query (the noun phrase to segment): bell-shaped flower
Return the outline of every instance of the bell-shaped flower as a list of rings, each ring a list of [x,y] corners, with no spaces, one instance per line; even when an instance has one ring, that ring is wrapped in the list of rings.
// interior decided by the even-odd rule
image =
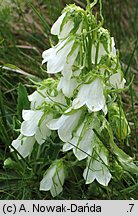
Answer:
[[[51,34],[56,35],[57,35],[59,39],[61,39],[66,38],[74,27],[74,22],[71,20],[70,19],[66,21],[64,25],[63,26],[63,21],[65,18],[67,14],[65,11],[57,20],[53,25],[51,29]],[[62,25],[62,30],[61,28]]]
[[[64,142],[66,142],[70,141],[73,135],[73,132],[77,126],[80,119],[80,117],[82,112],[83,111],[80,110],[76,111],[72,113],[67,114],[67,113],[64,114],[60,117],[56,119],[54,119],[50,121],[47,123],[47,127],[52,130],[58,130],[58,134],[60,139]]]
[[[49,167],[40,183],[40,190],[45,191],[51,190],[50,191],[52,196],[54,197],[61,193],[63,189],[63,187],[65,176],[65,172],[63,164],[64,163],[60,160],[57,161]]]
[[[110,76],[109,81],[110,84],[115,88],[120,89],[124,88],[124,86],[126,82],[126,80],[125,79],[121,77],[121,73],[119,72],[116,73]]]
[[[52,74],[53,73],[61,72],[63,69],[66,63],[68,54],[69,54],[73,46],[74,42],[74,40],[69,40],[69,42],[66,38],[66,40],[64,40],[60,42],[54,47],[47,50],[43,52],[42,56],[43,58],[42,64],[46,63],[47,61],[47,72]]]
[[[30,155],[33,149],[34,143],[35,143],[35,139],[33,135],[33,137],[26,137],[21,134],[20,134],[17,139],[12,141],[10,149],[12,150],[10,151],[14,151],[15,150],[11,147],[14,147],[20,154],[21,155],[22,155],[23,158],[25,158]],[[20,155],[19,157],[18,155],[19,159],[20,159]]]
[[[91,183],[96,179],[101,185],[106,186],[107,186],[112,176],[111,175],[107,166],[108,166],[107,152],[102,148],[100,151],[92,155],[92,157],[89,157],[87,163],[87,165],[84,171],[83,176],[86,181],[86,184],[90,184]]]
[[[63,150],[64,152],[72,149],[74,154],[78,160],[82,160],[90,155],[91,155],[94,144],[94,138],[93,125],[91,124],[88,129],[85,124],[87,123],[85,122],[83,122],[79,127],[75,133],[74,131],[73,138],[71,140],[63,145]]]
[[[103,93],[103,87],[100,78],[96,78],[92,83],[88,84],[82,84],[80,88],[76,99],[74,99],[72,106],[74,109],[78,109],[84,105],[86,105],[90,111],[94,112],[97,111],[101,110],[105,111],[106,110],[105,107],[106,107],[104,94]]]
[[[51,135],[51,131],[46,125],[52,118],[53,117],[52,114],[50,114],[46,116],[40,124],[37,129],[35,134],[35,138],[36,140],[40,145],[44,143],[47,138]]]
[[[21,125],[21,133],[25,136],[31,137],[31,136],[35,135],[36,131],[37,131],[39,122],[41,118],[44,113],[40,110],[23,110],[22,115],[22,116],[24,120]]]
[[[71,79],[72,73],[72,67],[78,55],[80,45],[79,47],[79,44],[76,43],[72,48],[73,52],[72,50],[67,57],[66,62],[62,71],[62,74],[66,80],[67,80]]]
[[[62,77],[60,79],[59,85],[58,83],[57,89],[58,91],[62,90],[63,94],[67,97],[69,98],[73,96],[73,91],[77,88],[78,84],[76,78],[66,79],[68,78]]]
[[[38,90],[40,91],[35,91],[30,95],[28,96],[30,103],[31,101],[31,107],[30,105],[31,110],[33,110],[39,106],[45,101],[45,97],[43,95],[45,91],[46,90],[40,90],[42,91]]]

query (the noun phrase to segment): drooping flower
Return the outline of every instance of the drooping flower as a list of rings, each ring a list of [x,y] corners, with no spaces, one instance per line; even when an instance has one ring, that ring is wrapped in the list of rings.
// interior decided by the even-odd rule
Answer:
[[[92,151],[92,149],[94,145],[94,134],[92,125],[84,132],[83,132],[85,125],[84,121],[79,127],[75,133],[74,131],[73,138],[71,140],[63,145],[63,150],[64,152],[69,150],[73,149],[73,152],[75,156],[76,156],[78,160],[82,160],[90,155]]]
[[[97,111],[101,110],[105,111],[106,103],[105,98],[103,92],[103,87],[100,78],[96,78],[92,83],[88,84],[82,84],[82,86],[81,86],[76,99],[74,99],[72,106],[74,109],[78,109],[84,105],[86,105],[90,111],[94,112]]]
[[[44,175],[44,176],[40,183],[40,190],[46,191],[50,190],[52,196],[54,197],[61,193],[63,189],[62,187],[63,187],[65,176],[65,172],[64,168],[63,163],[61,160],[57,160],[59,161],[53,162],[55,163],[51,165]]]
[[[28,96],[30,103],[31,101],[31,107],[30,105],[31,110],[33,110],[39,106],[45,101],[45,97],[43,96],[44,94],[44,90],[42,91],[38,90],[40,91],[35,91],[30,95]]]
[[[87,166],[85,170],[84,171],[83,176],[86,181],[86,184],[88,184],[92,183],[95,179],[102,185],[107,186],[112,177],[110,173],[108,167],[107,169],[108,163],[107,154],[106,150],[102,148],[97,153],[92,155],[92,159],[91,157],[88,157]]]
[[[31,136],[35,135],[36,131],[37,131],[39,122],[41,118],[44,113],[40,110],[23,110],[22,115],[22,116],[24,120],[21,125],[21,133],[25,136],[31,137]]]
[[[74,27],[74,22],[72,20],[68,20],[63,26],[62,25],[64,18],[65,18],[67,14],[65,11],[57,20],[53,25],[51,29],[51,34],[56,35],[57,35],[59,39],[62,39],[66,38]],[[61,26],[62,26],[62,30],[61,31]]]
[[[69,98],[73,96],[73,91],[77,88],[78,84],[76,78],[66,79],[68,78],[62,77],[60,79],[59,85],[58,83],[57,90],[60,91],[62,89],[63,94],[67,97]]]
[[[64,40],[60,42],[54,47],[44,51],[42,55],[43,59],[42,64],[46,63],[47,61],[47,72],[52,74],[54,73],[61,72],[63,69],[66,63],[68,54],[69,54],[73,46],[74,42],[74,40],[70,40],[66,39],[67,40]]]
[[[21,134],[20,134],[17,139],[12,141],[11,146],[12,146],[11,148],[10,146],[11,151],[15,151],[14,150],[12,147],[13,147],[20,153],[21,156],[22,155],[23,158],[25,158],[31,154],[32,152],[35,141],[34,135],[33,137],[26,137]],[[19,159],[20,159],[20,156],[19,157],[18,155]]]
[[[50,115],[47,115],[41,123],[39,127],[38,126],[37,130],[35,134],[35,138],[36,140],[39,144],[43,144],[47,138],[48,137],[51,135],[51,131],[46,125],[52,118],[53,117],[52,114],[48,114]]]
[[[62,116],[57,119],[53,119],[47,123],[47,127],[52,130],[58,130],[58,134],[60,139],[64,142],[66,142],[70,141],[73,135],[73,132],[77,126],[82,112],[83,111],[79,110],[71,114],[70,113],[68,114],[66,113],[62,115]]]
[[[126,80],[125,79],[121,77],[121,73],[119,72],[116,73],[110,76],[109,81],[111,85],[115,88],[120,89],[124,88],[124,86],[126,82]]]

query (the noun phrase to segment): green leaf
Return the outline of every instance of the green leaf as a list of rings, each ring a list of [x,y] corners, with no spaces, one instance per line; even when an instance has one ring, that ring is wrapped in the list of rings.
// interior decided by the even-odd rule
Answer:
[[[105,119],[106,123],[105,126],[107,130],[110,137],[110,145],[112,149],[113,154],[115,154],[116,155],[119,162],[122,166],[124,169],[125,170],[134,174],[138,174],[138,166],[136,166],[133,162],[133,158],[132,158],[128,155],[121,149],[115,144],[113,136],[112,130],[108,122]]]
[[[30,107],[30,103],[28,99],[28,95],[25,87],[22,83],[19,83],[18,90],[18,99],[17,103],[18,101],[17,105],[17,109],[18,117],[21,121],[22,117],[22,110],[25,109],[29,109]]]

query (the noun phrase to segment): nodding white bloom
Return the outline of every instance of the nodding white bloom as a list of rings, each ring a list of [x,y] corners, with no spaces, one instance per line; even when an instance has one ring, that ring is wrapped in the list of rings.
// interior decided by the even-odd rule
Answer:
[[[33,135],[33,137],[26,137],[21,134],[20,134],[18,138],[17,139],[12,141],[11,146],[13,146],[20,154],[21,155],[22,155],[23,158],[25,158],[30,155],[33,149],[34,143],[35,143],[35,139]],[[15,150],[11,147],[10,146],[11,151],[13,151]],[[20,159],[20,155],[19,157],[18,155],[19,159]]]
[[[34,110],[23,110],[23,118],[24,120],[21,125],[21,133],[25,136],[29,137],[34,136],[38,144],[43,144],[47,138],[48,137],[51,135],[51,131],[50,130],[46,125],[52,118],[53,116],[52,114],[48,114],[45,118],[41,119],[44,113],[42,111],[38,110],[32,111]]]
[[[33,110],[39,106],[45,101],[45,97],[43,96],[45,91],[46,90],[43,90],[39,91],[35,91],[30,95],[28,96],[30,103],[31,101],[31,107],[30,105],[31,110]]]
[[[97,65],[99,63],[102,57],[103,56],[107,54],[107,53],[102,43],[99,43],[99,48],[98,45],[97,45],[96,47],[93,43],[91,51],[92,63],[95,64],[96,62],[96,56],[97,48],[98,47],[97,62]]]
[[[93,125],[92,123],[86,131],[85,127],[85,123],[87,122],[84,122],[78,127],[77,131],[73,133],[73,138],[68,142],[63,145],[63,150],[64,152],[73,149],[73,152],[75,156],[76,156],[78,160],[82,160],[92,153],[92,151],[94,144],[94,138]]]
[[[62,72],[62,73],[64,77],[64,78],[69,79],[71,79],[72,73],[72,67],[78,55],[79,50],[79,46],[80,45],[76,44],[74,49],[72,53],[68,56]]]
[[[44,113],[40,110],[23,110],[22,115],[22,116],[24,120],[21,125],[21,132],[24,136],[28,136],[29,137],[35,135],[36,131],[37,131],[39,122],[41,118]]]
[[[120,89],[124,88],[124,86],[126,82],[127,81],[123,78],[122,80],[121,73],[119,72],[116,73],[110,76],[109,81],[111,85],[115,88]]]
[[[105,111],[106,104],[105,103],[105,98],[103,92],[103,87],[100,78],[96,78],[92,83],[88,84],[82,84],[82,86],[81,86],[76,99],[74,99],[72,106],[75,109],[77,109],[85,105],[87,106],[89,110],[93,112],[101,110]]]
[[[63,94],[67,97],[69,98],[73,96],[73,91],[77,88],[78,84],[76,78],[67,79],[66,77],[61,77],[60,80],[59,85],[58,83],[57,89],[58,91],[62,90]]]
[[[62,27],[62,31],[61,28],[61,26],[65,17],[66,17],[67,13],[65,11],[57,20],[53,25],[51,29],[51,34],[56,35],[57,35],[59,39],[61,39],[66,38],[74,27],[74,22],[72,20],[68,20]]]
[[[74,42],[74,40],[69,40],[69,42],[66,38],[66,40],[60,42],[54,47],[44,51],[42,55],[43,59],[42,64],[46,63],[47,61],[47,71],[48,73],[52,73],[52,74],[54,73],[61,72],[63,69],[67,61],[67,57],[71,50],[73,46]]]
[[[52,119],[53,115],[52,114],[48,114],[50,115],[47,115],[44,119],[40,124],[40,125],[37,129],[35,134],[35,138],[38,143],[39,145],[40,143],[40,145],[44,143],[47,138],[51,135],[51,130],[45,125]]]
[[[91,159],[91,157],[88,158],[87,165],[86,169],[84,171],[83,176],[86,181],[86,184],[88,184],[92,183],[95,179],[102,185],[107,186],[112,176],[111,175],[108,168],[107,169],[108,163],[108,162],[106,154],[107,154],[105,150],[101,149],[98,153],[93,155]]]
[[[50,190],[52,196],[54,197],[61,193],[63,189],[62,187],[63,187],[65,177],[65,173],[63,163],[62,161],[56,161],[55,163],[51,165],[44,175],[44,176],[40,183],[40,190],[46,191]]]
[[[75,112],[71,114],[72,113],[67,114],[67,113],[62,115],[62,116],[57,119],[54,119],[50,121],[47,123],[47,127],[52,130],[58,130],[58,134],[60,139],[64,142],[66,142],[70,141],[73,135],[73,132],[77,126],[80,119],[80,117],[82,112],[83,111],[79,110]]]
[[[54,89],[50,94],[50,96],[47,92],[47,89],[46,88],[42,90],[38,89],[38,91],[36,91],[30,95],[29,96],[29,100],[31,103],[31,110],[35,110],[37,107],[41,106],[43,102],[47,102],[45,103],[50,104],[59,103],[61,105],[66,105],[66,100],[64,95],[60,92],[59,91],[58,95],[54,96]]]

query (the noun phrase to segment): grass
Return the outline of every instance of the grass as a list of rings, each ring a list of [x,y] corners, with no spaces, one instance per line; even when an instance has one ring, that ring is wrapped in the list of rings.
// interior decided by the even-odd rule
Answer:
[[[54,39],[50,34],[50,27],[60,14],[66,3],[76,3],[84,8],[87,2],[78,0],[73,1],[61,0],[57,0],[25,1],[13,0],[10,5],[4,0],[0,0],[0,199],[51,199],[49,192],[42,192],[38,191],[40,178],[43,178],[36,173],[41,173],[39,166],[45,158],[45,166],[50,163],[49,158],[45,157],[48,150],[52,158],[57,158],[58,146],[55,152],[52,151],[53,147],[53,143],[49,141],[49,148],[42,150],[46,153],[40,155],[39,160],[36,160],[37,150],[29,160],[18,160],[16,154],[11,154],[9,150],[9,146],[12,140],[17,137],[19,128],[17,98],[19,98],[19,83],[23,83],[29,94],[33,91],[31,79],[37,81],[48,77],[40,68],[41,62],[41,53],[50,46],[49,41]],[[122,148],[137,161],[138,159],[138,61],[137,57],[138,53],[138,31],[137,26],[138,16],[136,4],[137,0],[128,1],[108,0],[110,1],[103,0],[103,13],[105,21],[104,26],[108,28],[115,39],[118,48],[120,52],[120,56],[123,69],[128,86],[134,75],[134,80],[127,92],[123,93],[123,104],[127,118],[131,127],[131,135]],[[64,191],[57,199],[138,199],[138,183],[135,177],[124,173],[122,180],[118,174],[120,170],[117,171],[116,176],[112,181],[107,188],[98,185],[96,182],[88,186],[83,183],[85,182],[81,179],[82,174],[81,163],[76,166],[72,165],[72,169],[64,185]],[[4,167],[4,161],[8,158],[12,158],[6,163]],[[98,12],[98,5],[94,11]],[[10,66],[15,65],[16,67]]]

